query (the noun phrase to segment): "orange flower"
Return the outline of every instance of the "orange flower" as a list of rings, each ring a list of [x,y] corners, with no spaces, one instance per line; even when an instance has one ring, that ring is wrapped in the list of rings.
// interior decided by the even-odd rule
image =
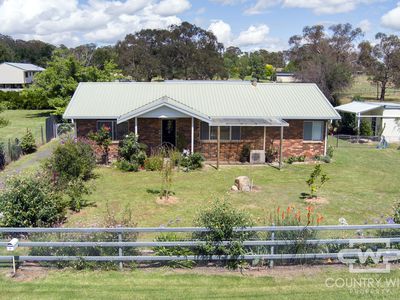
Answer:
[[[291,208],[289,205],[287,208],[287,214],[290,214]]]
[[[278,215],[280,212],[280,207],[278,206],[277,211]]]
[[[282,212],[282,220],[286,219],[285,218],[285,214],[286,213]]]

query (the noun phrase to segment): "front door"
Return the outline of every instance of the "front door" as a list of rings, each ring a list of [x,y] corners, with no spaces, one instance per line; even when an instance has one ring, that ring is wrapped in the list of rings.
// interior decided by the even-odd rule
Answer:
[[[162,144],[167,144],[169,145],[176,146],[176,120],[162,120]]]

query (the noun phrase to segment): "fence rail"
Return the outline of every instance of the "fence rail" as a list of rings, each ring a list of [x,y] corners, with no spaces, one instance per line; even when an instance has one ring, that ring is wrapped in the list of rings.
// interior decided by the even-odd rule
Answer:
[[[45,256],[23,255],[8,255],[0,256],[0,262],[23,261],[53,262],[58,261],[75,261],[79,260],[105,262],[125,262],[130,261],[145,262],[182,261],[186,260],[195,261],[221,261],[234,259],[239,260],[251,260],[262,259],[272,261],[276,260],[325,259],[338,259],[338,253],[276,253],[277,248],[281,246],[304,244],[309,245],[323,245],[372,244],[400,243],[400,231],[398,232],[399,236],[392,236],[387,238],[373,237],[320,239],[296,240],[291,239],[285,240],[276,239],[276,232],[290,232],[310,230],[321,231],[376,230],[400,230],[400,224],[367,224],[365,225],[335,225],[313,226],[263,226],[240,228],[233,228],[237,232],[267,232],[271,233],[270,239],[264,240],[247,240],[242,243],[244,247],[259,246],[269,247],[271,253],[251,254],[234,256],[218,255],[173,255],[169,256],[151,255],[130,255],[124,256],[122,249],[131,248],[172,247],[187,247],[191,248],[207,244],[206,241],[199,240],[165,241],[123,241],[122,235],[132,233],[155,233],[178,232],[183,233],[206,232],[210,229],[199,227],[145,227],[127,228],[123,227],[109,228],[0,228],[0,234],[4,237],[0,243],[0,247],[7,247],[9,243],[4,238],[19,235],[23,239],[34,233],[63,233],[67,234],[74,233],[86,234],[97,233],[113,233],[118,234],[118,241],[22,241],[18,241],[18,247],[24,248],[45,247],[51,248],[72,247],[113,247],[119,249],[118,255],[95,256],[91,255],[84,256],[64,255]],[[359,254],[359,250],[346,252],[346,257],[354,257]],[[386,249],[384,255],[398,255],[398,251]],[[213,242],[212,245],[230,245],[232,241]]]

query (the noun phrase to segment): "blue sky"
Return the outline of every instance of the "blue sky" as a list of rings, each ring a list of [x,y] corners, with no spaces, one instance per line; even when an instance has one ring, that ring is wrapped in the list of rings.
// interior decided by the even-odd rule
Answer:
[[[271,50],[281,50],[287,47],[287,42],[290,36],[301,33],[302,28],[307,25],[324,24],[328,28],[331,24],[348,22],[356,26],[360,26],[365,32],[365,38],[372,40],[375,33],[380,31],[397,34],[400,30],[400,8],[396,1],[382,0],[83,0],[0,0],[0,33],[23,39],[40,39],[56,44],[64,44],[71,46],[91,42],[101,45],[114,43],[129,33],[145,28],[165,28],[172,24],[178,24],[183,21],[188,21],[202,27],[213,31],[226,46],[236,45],[245,50],[264,48]]]

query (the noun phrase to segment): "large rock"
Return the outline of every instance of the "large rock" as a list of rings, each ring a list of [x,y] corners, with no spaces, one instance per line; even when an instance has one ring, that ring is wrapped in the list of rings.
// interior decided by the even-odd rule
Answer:
[[[249,192],[251,190],[251,186],[250,179],[246,176],[240,176],[235,179],[235,184],[237,187],[239,191]]]

